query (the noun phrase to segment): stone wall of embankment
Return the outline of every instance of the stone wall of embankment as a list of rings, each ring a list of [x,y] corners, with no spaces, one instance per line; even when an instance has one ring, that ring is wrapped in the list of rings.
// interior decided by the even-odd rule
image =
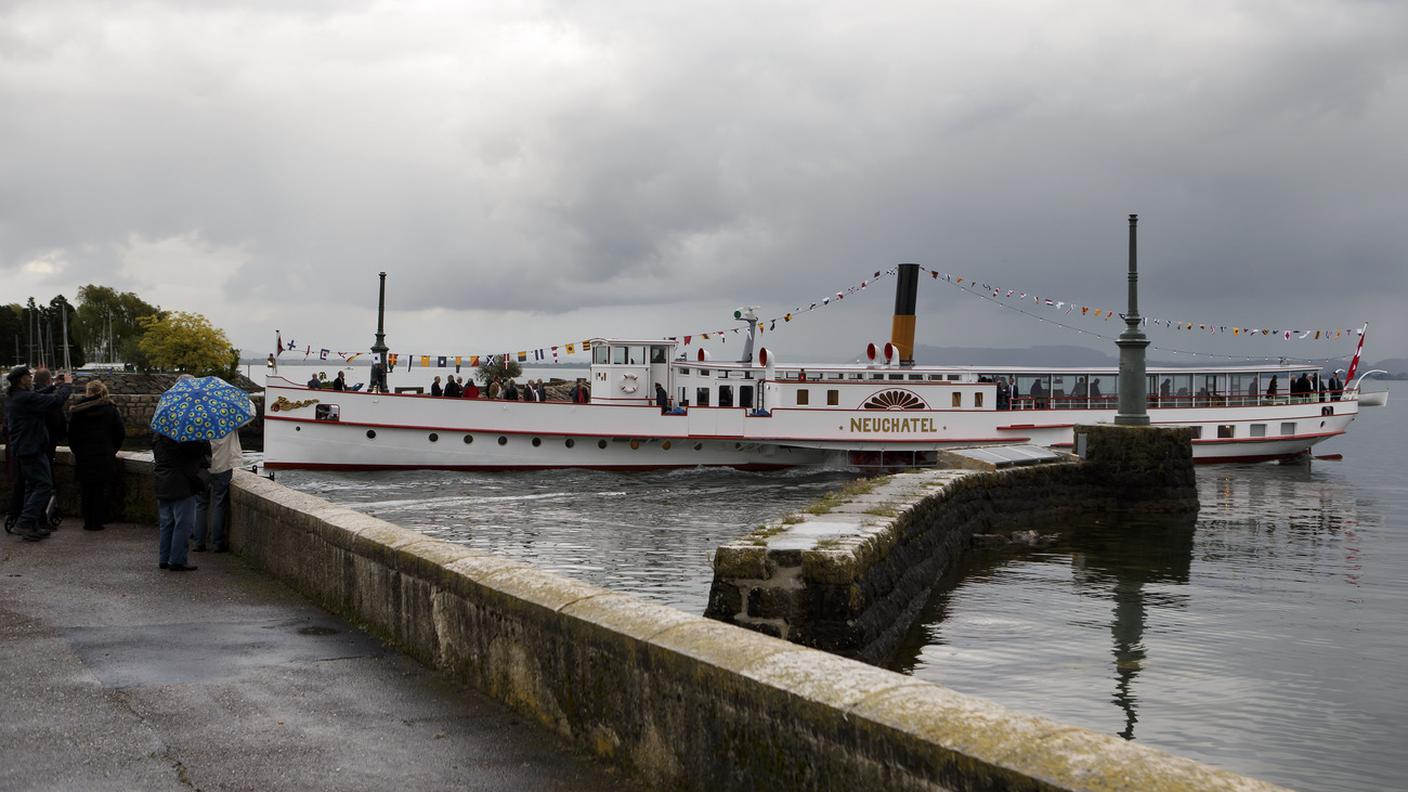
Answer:
[[[232,545],[236,552],[322,605],[558,732],[566,739],[662,789],[999,790],[1268,790],[1276,787],[1107,736],[1020,713],[925,682],[590,585],[406,530],[238,470],[233,491]],[[143,486],[140,460],[126,460],[130,501]]]

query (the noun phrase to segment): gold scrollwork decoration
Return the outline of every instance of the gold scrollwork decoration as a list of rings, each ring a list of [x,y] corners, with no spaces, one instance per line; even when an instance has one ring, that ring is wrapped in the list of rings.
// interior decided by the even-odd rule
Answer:
[[[319,403],[319,399],[311,399],[296,401],[292,401],[280,395],[269,409],[273,412],[288,411],[296,410],[301,408]]]

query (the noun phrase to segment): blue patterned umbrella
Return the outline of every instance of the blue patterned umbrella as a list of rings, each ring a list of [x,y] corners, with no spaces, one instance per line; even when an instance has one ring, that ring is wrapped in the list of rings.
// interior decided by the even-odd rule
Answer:
[[[212,440],[224,437],[255,418],[257,413],[255,407],[245,392],[217,377],[210,377],[179,380],[162,395],[155,409],[151,424],[152,430],[176,441]]]

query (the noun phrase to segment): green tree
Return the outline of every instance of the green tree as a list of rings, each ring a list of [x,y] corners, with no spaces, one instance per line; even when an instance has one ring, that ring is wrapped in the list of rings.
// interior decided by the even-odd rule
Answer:
[[[518,378],[522,373],[522,368],[517,362],[505,357],[501,357],[492,365],[486,362],[482,362],[476,367],[475,376],[482,384],[487,385],[492,379],[504,380]]]
[[[143,317],[155,316],[159,318],[165,314],[159,307],[150,304],[132,292],[120,292],[110,287],[90,284],[78,288],[77,327],[76,337],[82,341],[88,353],[95,359],[106,360],[111,358],[133,364],[140,368],[151,368],[152,364],[139,346],[144,330],[139,320]]]
[[[204,316],[193,313],[176,311],[166,313],[162,316],[145,316],[137,320],[143,331],[139,347],[155,369],[186,372],[201,376],[211,375],[230,376],[233,361],[238,362],[238,350],[234,349],[224,331],[212,326]]]
[[[18,365],[26,361],[26,349],[23,318],[25,315],[23,306],[19,304],[0,305],[0,360],[8,360],[10,365]]]

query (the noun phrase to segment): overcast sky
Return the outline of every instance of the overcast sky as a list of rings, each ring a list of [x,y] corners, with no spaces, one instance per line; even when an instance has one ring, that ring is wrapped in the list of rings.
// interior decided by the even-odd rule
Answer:
[[[1408,3],[1362,1],[765,3],[573,2],[75,2],[0,2],[0,301],[51,297],[92,281],[135,291],[166,308],[204,312],[251,356],[270,351],[275,328],[304,344],[350,350],[368,347],[375,326],[376,272],[388,271],[388,343],[412,354],[518,350],[596,335],[662,336],[730,326],[733,306],[752,303],[774,316],[905,261],[1059,299],[1122,308],[1128,213],[1139,212],[1144,313],[1231,325],[1339,327],[1370,321],[1369,357],[1408,355],[1408,156]],[[1091,341],[925,280],[921,285],[918,341],[932,345],[1013,346]],[[784,359],[848,358],[888,333],[894,280],[798,320],[765,340]],[[1352,347],[1187,334],[1151,328],[1154,344],[1214,351],[1322,356]]]

